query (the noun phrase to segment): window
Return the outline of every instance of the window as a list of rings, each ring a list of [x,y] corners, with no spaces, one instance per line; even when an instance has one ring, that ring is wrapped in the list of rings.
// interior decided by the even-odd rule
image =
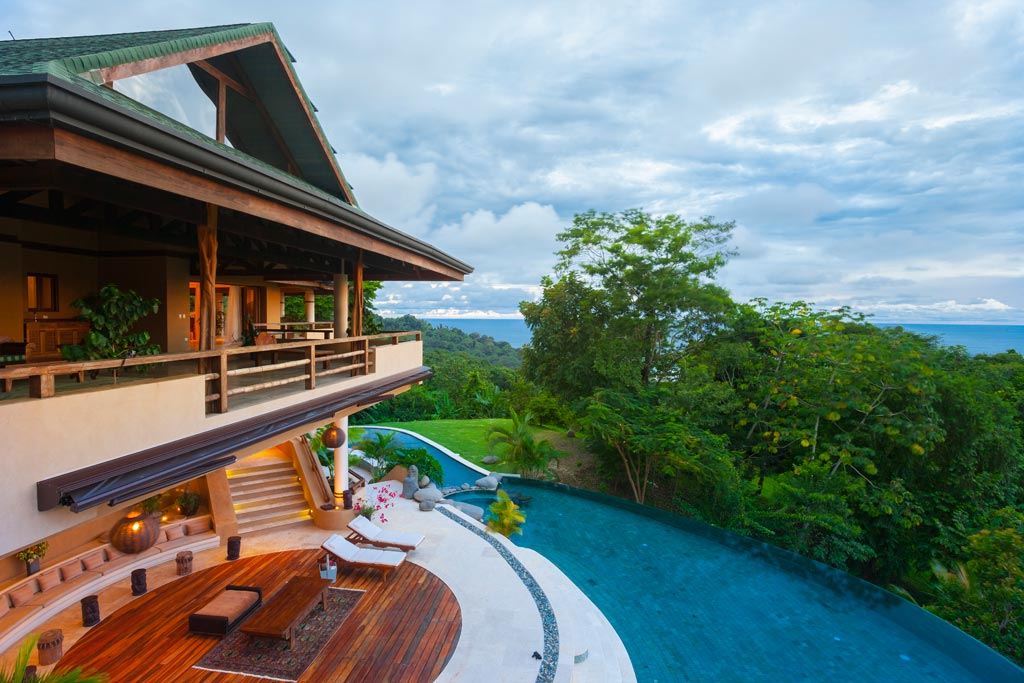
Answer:
[[[32,312],[51,311],[58,311],[58,279],[56,275],[29,273],[27,277],[28,311]]]

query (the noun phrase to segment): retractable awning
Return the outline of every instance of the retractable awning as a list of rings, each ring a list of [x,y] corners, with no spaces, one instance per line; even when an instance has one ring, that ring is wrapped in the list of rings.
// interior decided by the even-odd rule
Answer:
[[[337,412],[353,406],[367,406],[385,399],[396,389],[423,381],[432,375],[430,368],[422,367],[408,372],[392,376],[324,397],[308,401],[101,463],[37,482],[37,507],[42,512],[64,504],[76,513],[107,503],[111,506],[171,487],[230,464],[236,460],[235,453],[245,448],[319,420],[330,421]]]

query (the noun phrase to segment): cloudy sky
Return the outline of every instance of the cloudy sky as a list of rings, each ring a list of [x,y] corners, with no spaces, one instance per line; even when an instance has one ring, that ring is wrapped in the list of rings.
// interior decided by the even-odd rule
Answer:
[[[1018,0],[862,2],[567,2],[350,1],[294,2],[179,0],[174,3],[95,0],[84,13],[80,1],[3,0],[3,29],[23,38],[272,21],[297,61],[297,69],[363,209],[475,266],[464,284],[387,286],[377,307],[387,314],[514,316],[519,301],[537,297],[539,279],[553,268],[556,234],[580,211],[643,210],[736,221],[735,256],[719,277],[736,299],[808,300],[822,306],[849,305],[884,322],[984,322],[1024,324],[1024,6]]]

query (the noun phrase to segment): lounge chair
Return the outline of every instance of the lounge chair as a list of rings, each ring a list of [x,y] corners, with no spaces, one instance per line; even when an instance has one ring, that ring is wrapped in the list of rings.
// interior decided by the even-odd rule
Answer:
[[[361,548],[353,544],[338,534],[333,534],[320,547],[343,563],[359,567],[367,567],[380,569],[385,583],[387,572],[395,569],[403,563],[406,557],[404,552],[393,550],[383,550],[371,548]]]
[[[363,543],[383,548],[392,547],[408,552],[413,550],[426,538],[420,534],[387,530],[381,528],[363,516],[357,516],[347,524],[351,532],[346,538],[354,543]]]

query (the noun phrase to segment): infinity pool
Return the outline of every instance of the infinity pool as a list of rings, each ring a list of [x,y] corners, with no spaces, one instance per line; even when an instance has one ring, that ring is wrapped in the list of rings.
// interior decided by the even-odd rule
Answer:
[[[993,651],[929,613],[859,579],[773,547],[676,516],[606,496],[545,483],[506,479],[503,486],[532,498],[523,508],[527,518],[522,536],[513,536],[514,543],[537,550],[562,570],[602,610],[623,640],[640,683],[673,683],[681,681],[749,682],[822,681],[861,683],[940,683],[1024,681],[1024,672]],[[475,496],[473,503],[486,508],[486,499],[469,492],[456,496]]]

